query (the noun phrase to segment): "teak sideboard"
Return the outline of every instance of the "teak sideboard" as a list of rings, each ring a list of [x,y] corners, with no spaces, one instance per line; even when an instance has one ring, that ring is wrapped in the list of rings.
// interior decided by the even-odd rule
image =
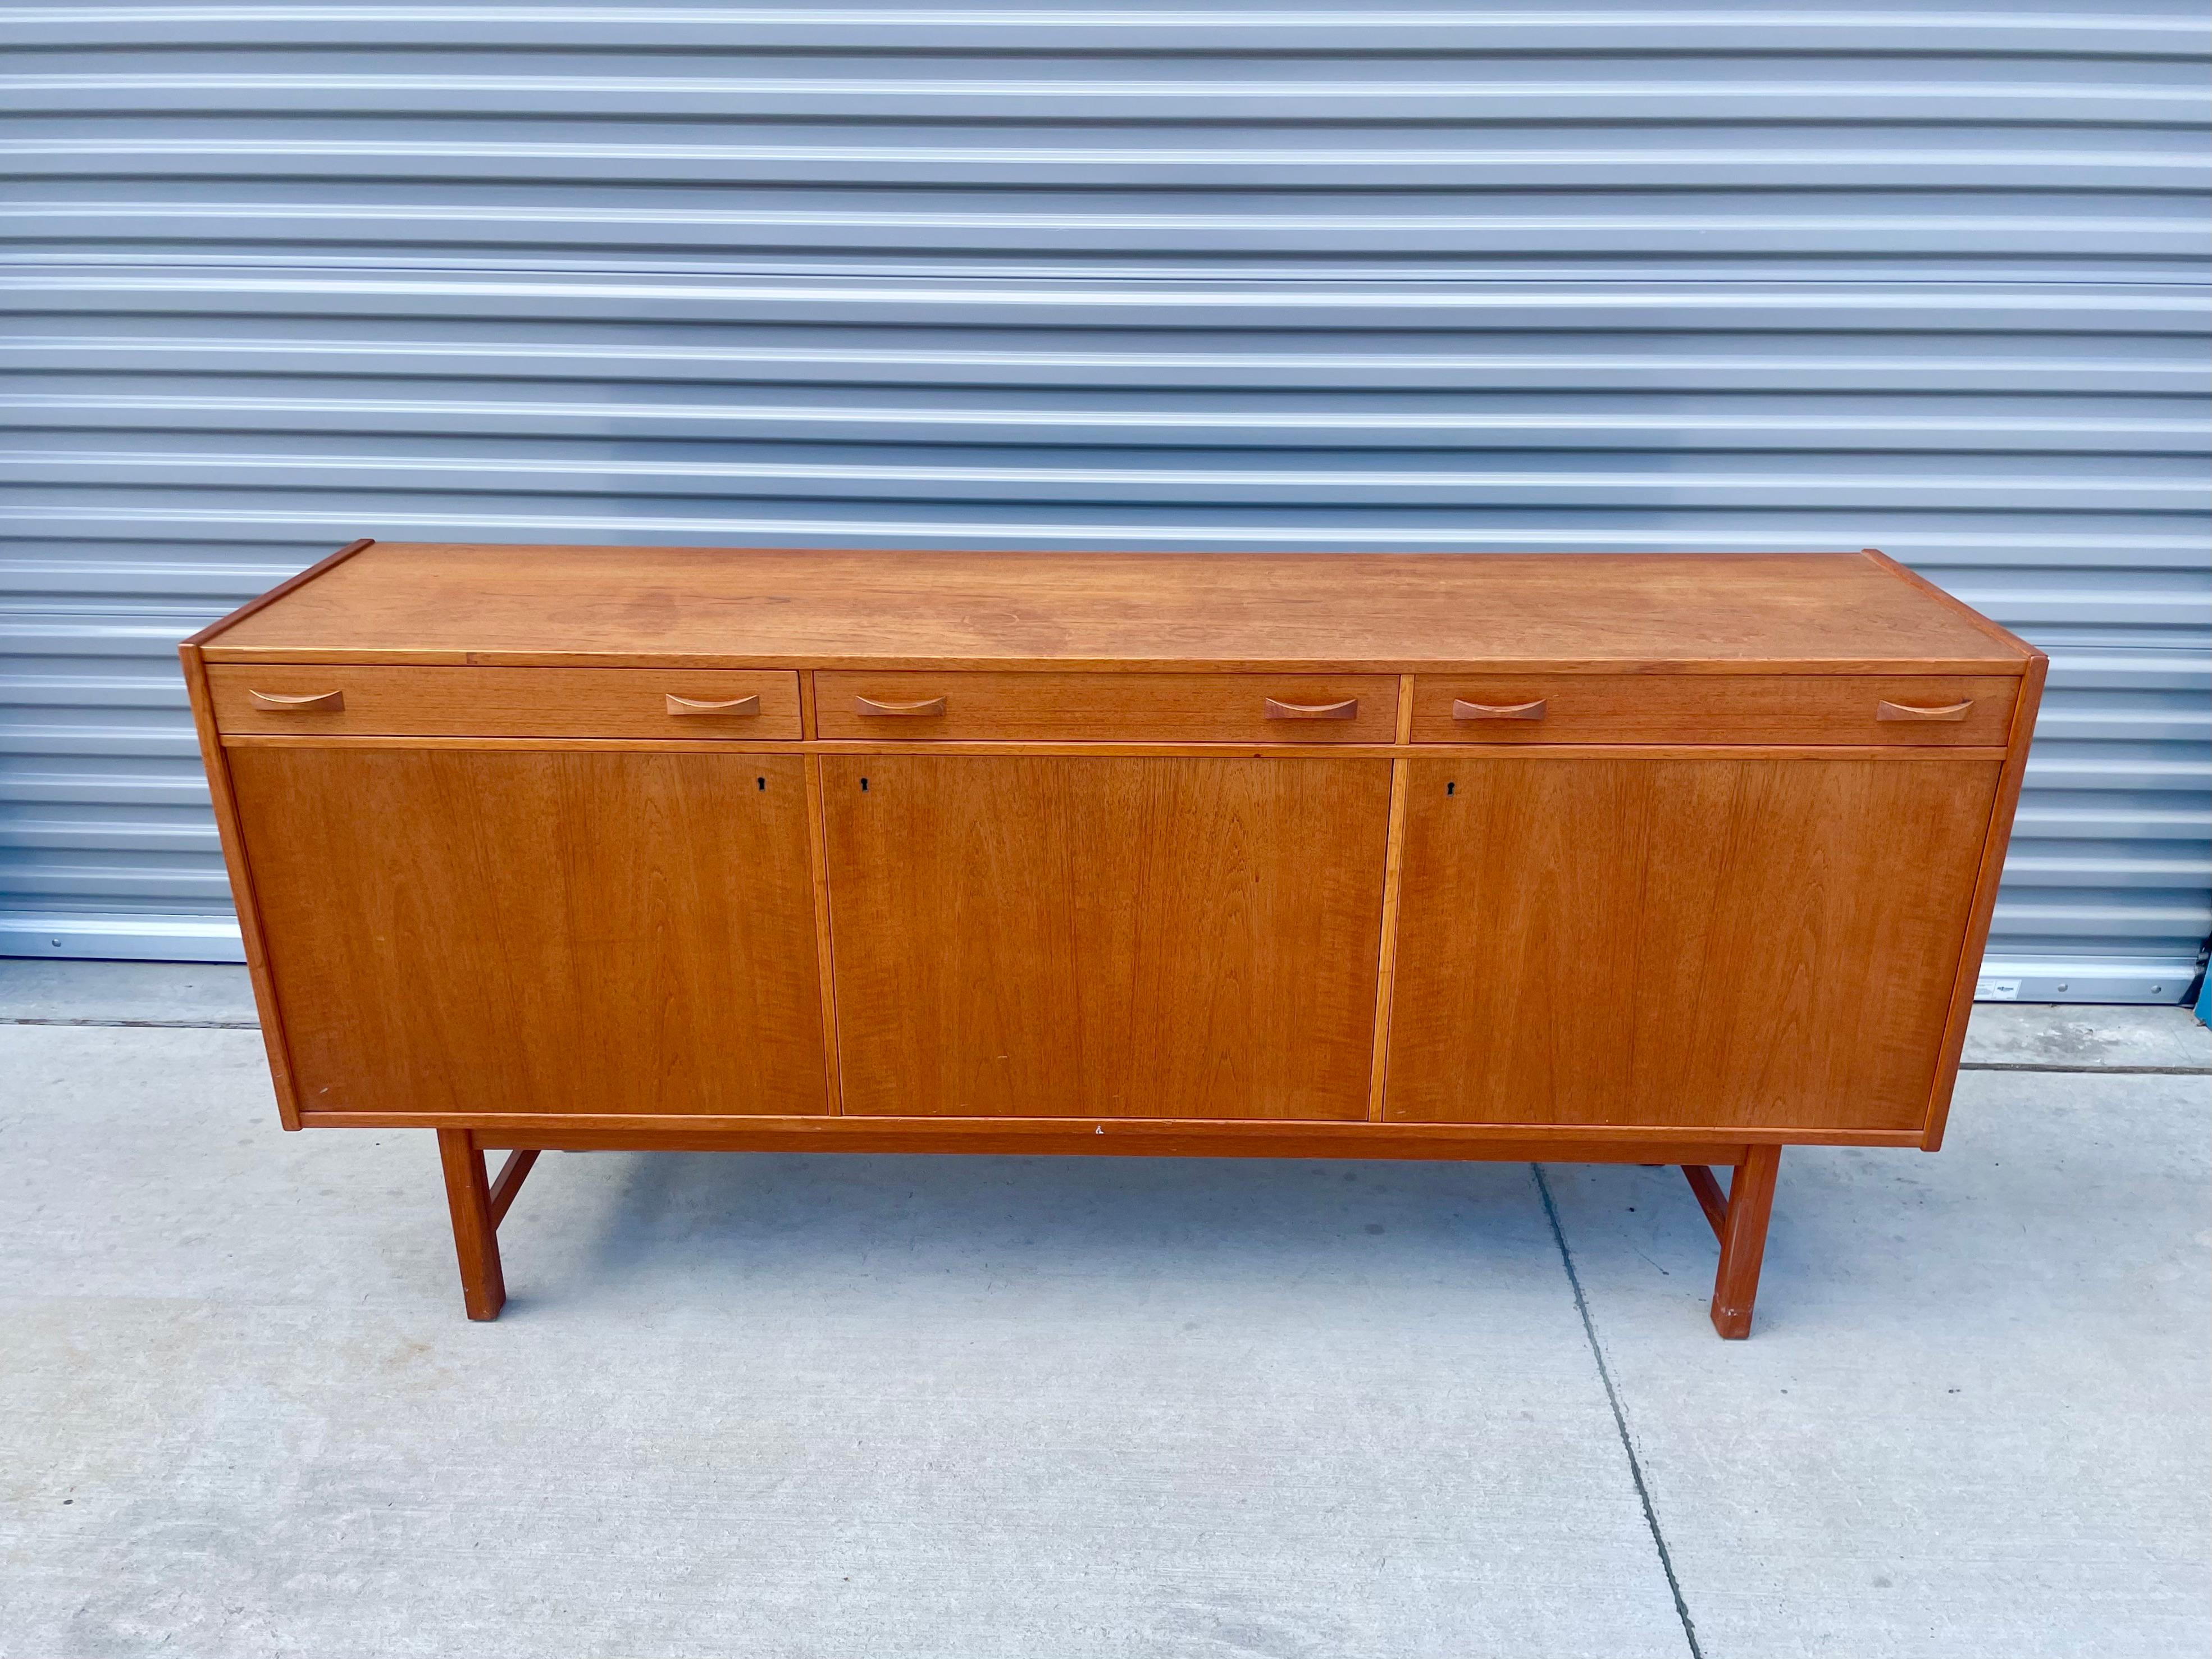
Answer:
[[[1939,1146],[2045,671],[2041,653],[1881,554],[1453,556],[874,552],[386,544],[357,541],[181,647],[284,1127],[429,1127],[438,1132],[468,1315],[495,1318],[506,1296],[495,1229],[541,1149],[752,1149],[1571,1160],[1680,1164],[1720,1239],[1712,1320],[1724,1337],[1747,1334],[1783,1145]]]

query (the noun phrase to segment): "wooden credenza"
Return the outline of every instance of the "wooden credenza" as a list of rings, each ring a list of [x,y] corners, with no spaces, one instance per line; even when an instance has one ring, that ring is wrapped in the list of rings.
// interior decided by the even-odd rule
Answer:
[[[1501,1158],[1680,1164],[1722,1239],[1713,1319],[1725,1336],[1747,1334],[1782,1145],[1938,1146],[2042,682],[2041,654],[1881,556],[1297,556],[781,551],[382,544],[356,542],[181,647],[285,1127],[426,1126],[439,1132],[469,1315],[494,1318],[505,1298],[495,1228],[539,1149],[695,1148]]]

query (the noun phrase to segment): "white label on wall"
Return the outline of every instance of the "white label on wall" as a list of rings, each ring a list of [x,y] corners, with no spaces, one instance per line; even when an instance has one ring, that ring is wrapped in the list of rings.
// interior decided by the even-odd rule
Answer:
[[[1978,980],[1975,995],[1977,1000],[2018,1000],[2021,981],[2017,979],[1982,977]]]

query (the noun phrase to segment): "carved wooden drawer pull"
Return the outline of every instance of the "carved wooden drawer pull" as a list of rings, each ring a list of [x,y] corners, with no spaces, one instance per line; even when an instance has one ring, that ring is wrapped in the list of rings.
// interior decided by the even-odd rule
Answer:
[[[1882,721],[1954,722],[1965,720],[1974,702],[1970,699],[1948,705],[1932,707],[1908,705],[1883,701],[1878,704],[1876,719]]]
[[[1490,705],[1455,699],[1452,707],[1452,718],[1460,721],[1495,720],[1542,720],[1547,710],[1547,700],[1542,699],[1512,705]]]
[[[1263,700],[1266,718],[1271,720],[1351,720],[1357,717],[1359,700],[1352,698],[1323,704],[1303,704],[1286,702],[1268,696]]]
[[[706,715],[757,716],[761,713],[758,695],[749,695],[725,701],[701,701],[669,694],[665,696],[666,712],[672,716]]]
[[[865,696],[855,696],[854,707],[857,713],[863,717],[921,718],[939,717],[946,714],[947,698],[940,696],[920,701],[904,702],[880,701]]]
[[[342,711],[344,707],[343,691],[335,690],[325,692],[295,696],[268,693],[249,689],[248,699],[252,706],[261,710],[279,713],[321,713]]]

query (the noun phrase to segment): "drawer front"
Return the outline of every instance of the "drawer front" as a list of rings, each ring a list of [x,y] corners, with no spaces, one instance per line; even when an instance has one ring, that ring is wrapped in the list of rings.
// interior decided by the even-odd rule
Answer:
[[[1415,680],[1412,732],[1415,743],[1506,744],[1754,744],[2003,747],[2008,738],[2017,681],[2008,678],[1911,676],[1575,675],[1541,674],[1423,676]]]
[[[512,667],[210,665],[208,674],[217,726],[225,734],[437,735],[494,737],[709,738],[790,740],[801,737],[797,675],[788,671],[593,669]]]
[[[823,738],[841,739],[1389,744],[1395,738],[1399,682],[1388,675],[1218,675],[1150,673],[818,672],[815,676],[817,730]]]

